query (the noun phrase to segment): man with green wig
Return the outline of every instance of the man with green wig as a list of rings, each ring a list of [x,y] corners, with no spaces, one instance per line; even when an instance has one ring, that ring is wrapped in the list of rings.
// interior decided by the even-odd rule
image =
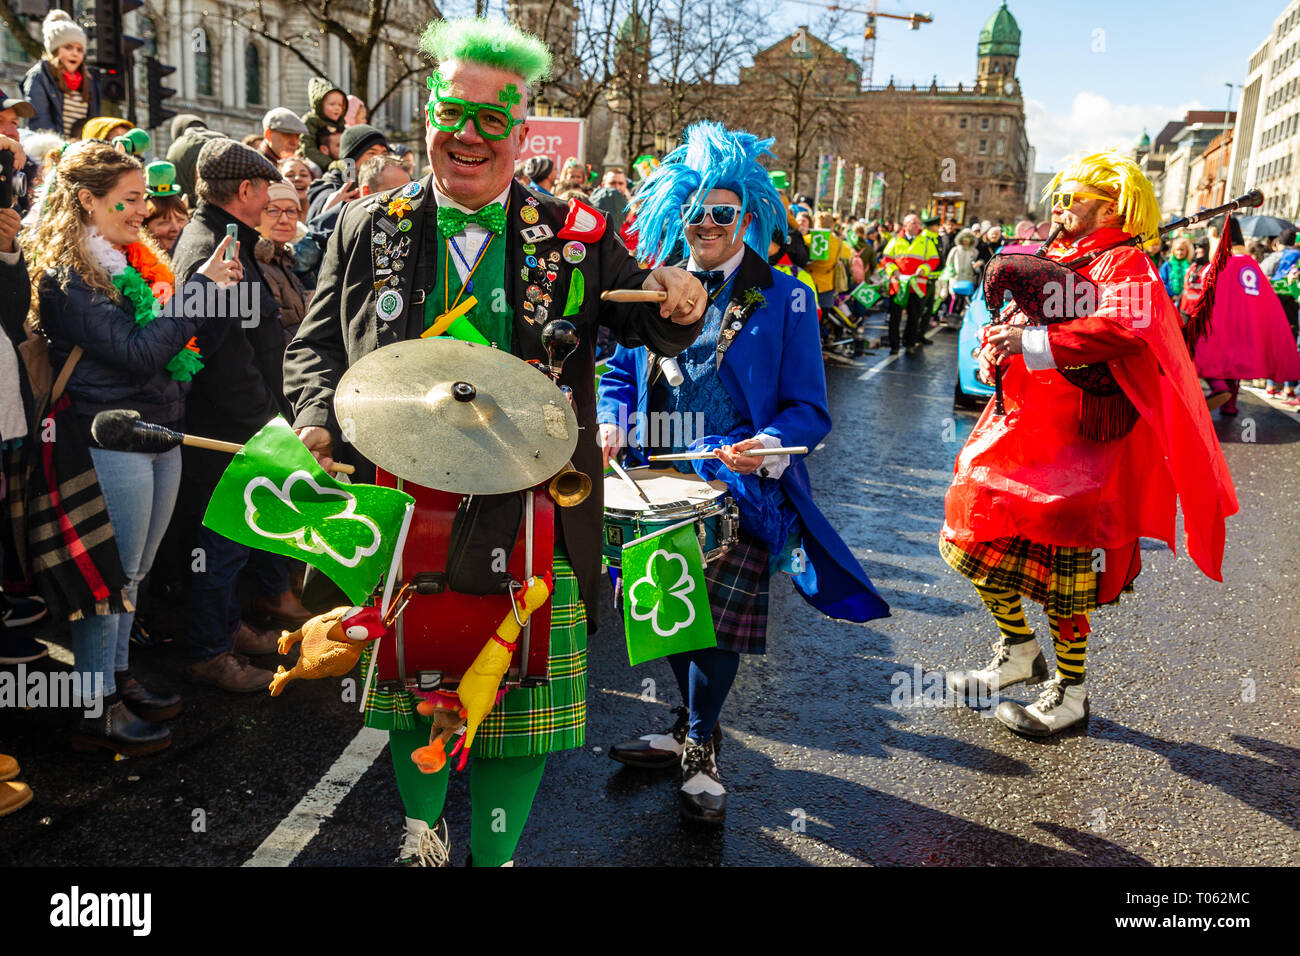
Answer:
[[[572,458],[576,469],[596,477],[602,474],[595,419],[594,362],[597,326],[604,325],[626,346],[644,345],[659,355],[676,355],[695,339],[707,300],[702,285],[684,269],[641,270],[596,209],[539,195],[514,183],[513,174],[527,130],[529,87],[549,74],[551,57],[543,42],[503,22],[470,18],[430,23],[420,42],[437,67],[428,81],[426,144],[432,172],[418,182],[347,205],[325,251],[315,298],[285,358],[285,384],[301,439],[327,468],[335,456],[359,466],[360,476],[371,466],[344,440],[333,412],[334,390],[347,367],[378,347],[416,338],[472,299],[476,302],[450,334],[502,348],[525,360],[545,360],[540,333],[548,320],[564,317],[577,327],[580,343],[565,364],[560,381],[571,388],[582,436]],[[512,689],[504,696],[477,730],[470,779],[472,811],[469,858],[474,866],[501,866],[512,860],[550,752],[579,747],[585,743],[586,635],[595,622],[603,516],[603,488],[598,480],[585,503],[557,511],[549,683],[544,687]],[[368,691],[366,723],[390,731],[392,759],[408,821],[399,862],[446,864],[451,850],[443,811],[448,769],[424,776],[410,755],[429,740],[429,719],[418,714],[411,692],[386,686]],[[603,302],[599,295],[609,289],[644,289],[667,294],[657,304]]]

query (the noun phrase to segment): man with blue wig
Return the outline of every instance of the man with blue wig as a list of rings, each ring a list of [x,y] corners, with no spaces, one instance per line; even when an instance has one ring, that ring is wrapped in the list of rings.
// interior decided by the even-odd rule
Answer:
[[[680,811],[689,819],[716,824],[724,820],[727,795],[717,767],[718,719],[743,655],[765,652],[769,584],[773,569],[788,569],[800,594],[823,614],[860,623],[890,613],[854,556],[813,503],[806,464],[789,456],[752,457],[741,454],[752,449],[818,445],[831,429],[815,301],[801,282],[768,266],[767,253],[773,234],[786,235],[785,209],[761,161],[773,141],[704,121],[688,128],[683,141],[642,184],[634,227],[639,255],[655,264],[689,255],[689,270],[704,276],[709,303],[698,339],[678,356],[681,384],[668,385],[657,357],[645,348],[618,348],[600,382],[597,420],[606,461],[626,444],[630,461],[652,453],[710,449],[714,457],[685,463],[705,479],[724,481],[742,516],[737,544],[704,569],[718,646],[668,656],[685,704],[673,729],[616,745],[610,755],[624,764],[648,768],[681,767]],[[684,429],[646,428],[651,421],[698,422],[702,433],[693,437]]]

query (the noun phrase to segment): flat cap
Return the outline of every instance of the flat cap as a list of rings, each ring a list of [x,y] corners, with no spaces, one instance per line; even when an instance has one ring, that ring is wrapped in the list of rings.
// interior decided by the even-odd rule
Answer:
[[[307,134],[307,128],[300,118],[289,109],[284,107],[277,107],[268,111],[264,116],[262,122],[262,128],[289,134],[303,135]]]
[[[282,178],[276,167],[258,152],[234,140],[226,138],[214,138],[205,143],[199,153],[196,165],[196,176],[205,180],[265,180],[278,183]]]

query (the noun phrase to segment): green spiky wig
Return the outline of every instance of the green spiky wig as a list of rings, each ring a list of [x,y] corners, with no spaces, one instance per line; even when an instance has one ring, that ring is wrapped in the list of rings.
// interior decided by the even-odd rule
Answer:
[[[552,57],[542,40],[504,21],[467,17],[450,20],[435,20],[428,25],[420,39],[420,48],[438,64],[453,60],[477,63],[520,75],[527,86],[550,76]]]

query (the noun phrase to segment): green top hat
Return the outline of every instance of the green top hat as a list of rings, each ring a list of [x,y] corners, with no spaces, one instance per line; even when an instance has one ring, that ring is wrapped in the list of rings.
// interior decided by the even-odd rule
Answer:
[[[150,162],[145,168],[147,196],[155,198],[169,196],[180,196],[183,191],[179,184],[175,183],[176,168],[172,163],[165,161]]]
[[[773,187],[780,191],[787,190],[789,186],[787,175],[785,171],[773,171],[769,174]]]

